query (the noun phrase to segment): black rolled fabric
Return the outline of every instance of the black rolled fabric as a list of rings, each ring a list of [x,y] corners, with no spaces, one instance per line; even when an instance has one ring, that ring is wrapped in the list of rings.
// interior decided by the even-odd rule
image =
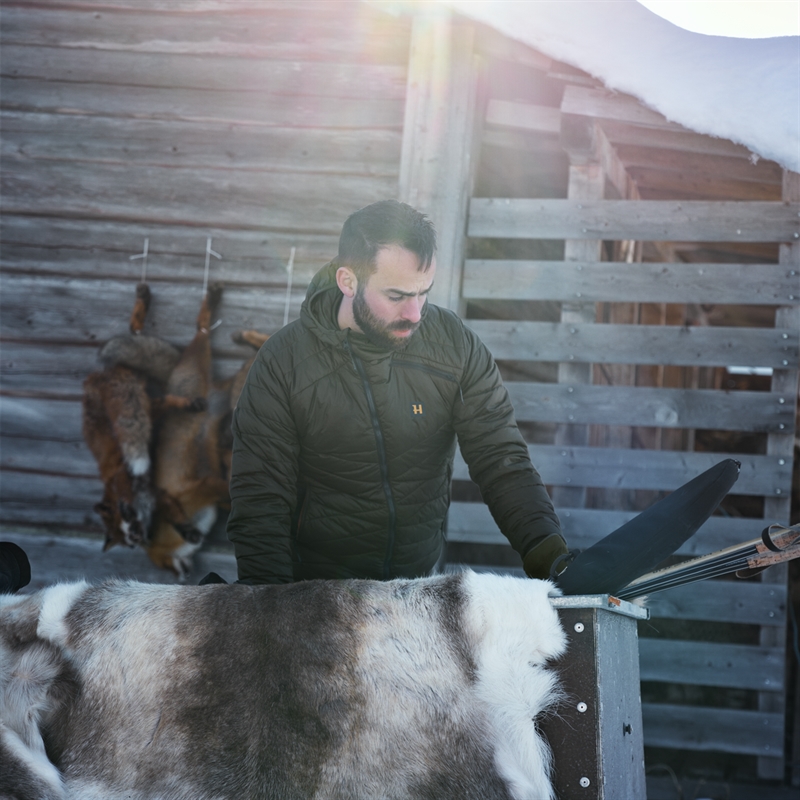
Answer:
[[[0,544],[0,594],[12,594],[27,585],[31,579],[30,563],[26,554],[19,546],[11,542],[3,541]]]
[[[565,595],[602,594],[614,594],[642,575],[653,570],[691,537],[713,512],[737,480],[741,463],[728,458],[691,480],[580,554],[555,581]]]

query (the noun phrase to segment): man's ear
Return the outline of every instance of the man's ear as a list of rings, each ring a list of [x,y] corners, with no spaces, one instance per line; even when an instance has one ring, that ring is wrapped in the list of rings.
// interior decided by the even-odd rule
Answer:
[[[339,288],[346,297],[352,299],[356,293],[358,282],[356,275],[351,268],[345,266],[341,266],[337,268],[336,277],[336,281]]]

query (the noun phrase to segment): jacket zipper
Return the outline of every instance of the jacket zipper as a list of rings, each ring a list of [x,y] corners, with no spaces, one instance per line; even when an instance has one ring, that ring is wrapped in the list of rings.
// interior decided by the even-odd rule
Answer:
[[[383,489],[387,504],[389,517],[388,526],[388,537],[386,554],[383,566],[383,579],[388,580],[391,573],[391,560],[394,546],[396,529],[396,509],[388,473],[388,465],[384,439],[370,383],[362,362],[354,353],[347,339],[344,339],[343,343],[351,358],[354,367],[361,380],[367,401],[376,442]]]

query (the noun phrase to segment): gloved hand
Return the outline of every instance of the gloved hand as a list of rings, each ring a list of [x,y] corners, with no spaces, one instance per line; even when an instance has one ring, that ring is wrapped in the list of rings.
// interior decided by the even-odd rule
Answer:
[[[538,579],[551,579],[565,568],[571,559],[571,555],[564,539],[560,534],[553,533],[540,538],[525,555],[523,559],[523,568],[528,577]],[[555,566],[555,575],[551,575],[551,569]]]

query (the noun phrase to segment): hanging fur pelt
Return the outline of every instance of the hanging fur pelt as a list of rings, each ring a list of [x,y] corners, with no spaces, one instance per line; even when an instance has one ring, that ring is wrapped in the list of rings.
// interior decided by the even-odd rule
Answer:
[[[553,795],[549,775],[549,748],[537,729],[537,719],[558,697],[556,677],[545,665],[564,651],[565,637],[548,596],[555,591],[549,582],[467,573],[414,580],[374,581],[315,581],[279,586],[216,585],[193,587],[148,585],[129,582],[61,584],[28,596],[0,596],[0,797],[101,800],[348,799],[390,798],[549,800]]]

